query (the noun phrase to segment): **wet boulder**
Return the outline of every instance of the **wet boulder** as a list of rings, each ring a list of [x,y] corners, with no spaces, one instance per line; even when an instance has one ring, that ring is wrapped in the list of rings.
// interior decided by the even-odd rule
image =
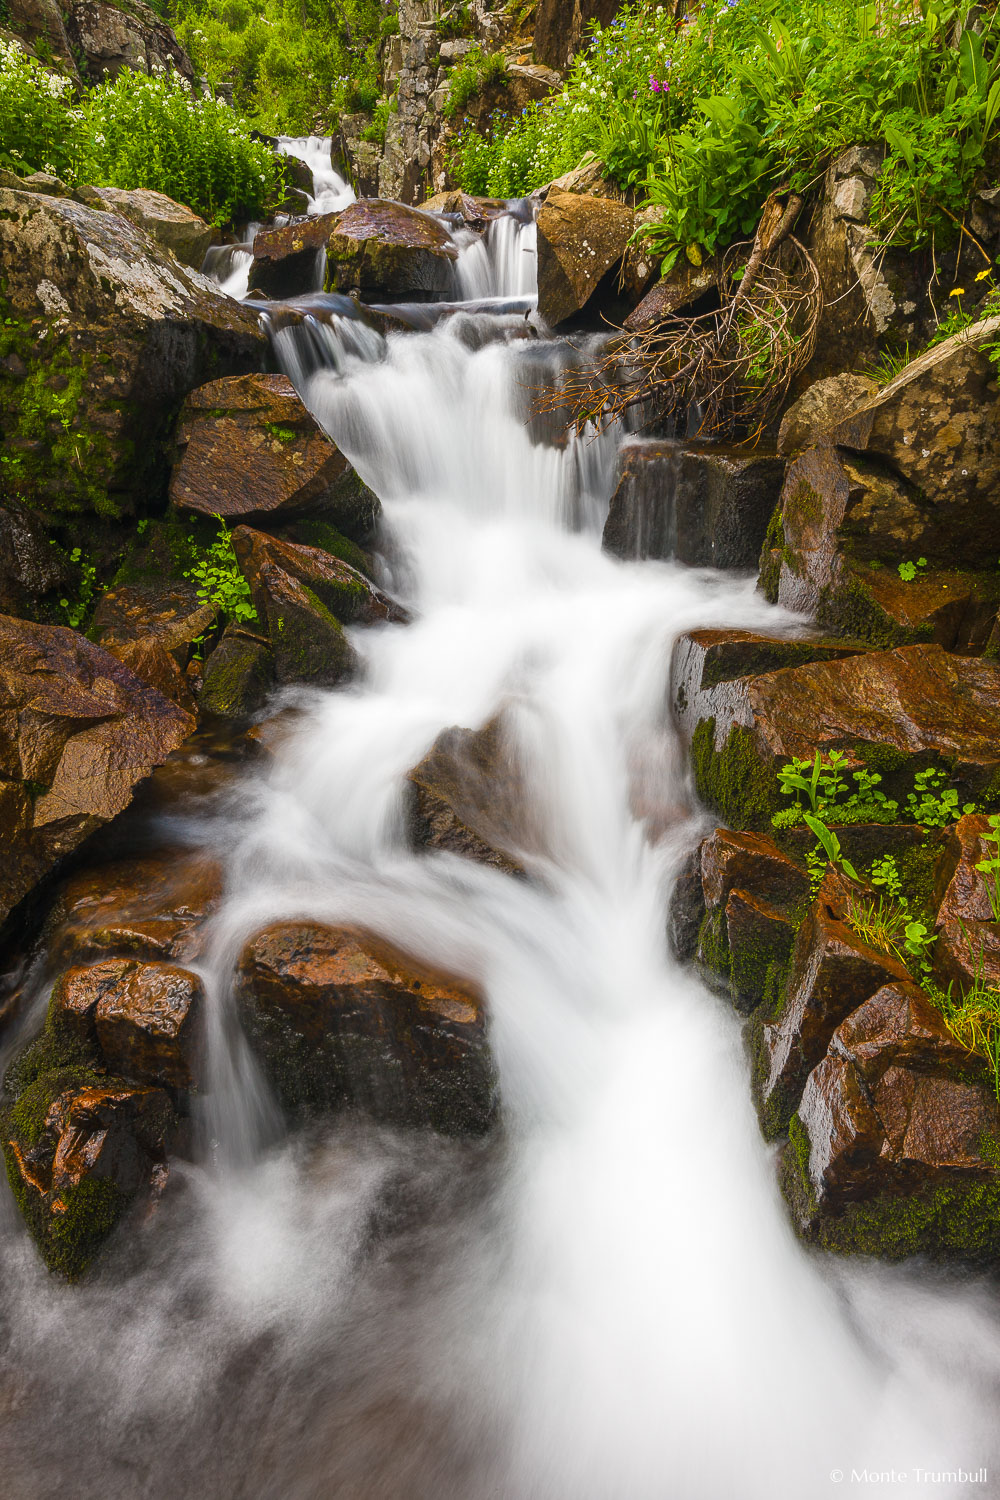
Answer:
[[[178,455],[170,481],[170,501],[177,509],[234,520],[286,521],[305,515],[323,517],[349,537],[362,542],[371,536],[380,511],[379,501],[312,417],[285,376],[255,374],[212,381],[192,392],[182,408],[176,440]]]
[[[151,74],[162,71],[174,71],[193,83],[194,71],[189,57],[166,22],[143,0],[130,0],[127,9],[108,0],[70,0],[64,8],[67,35],[89,82],[115,78],[124,70]]]
[[[490,1127],[495,1114],[495,1081],[487,1043],[482,1000],[466,987],[424,968],[380,939],[364,933],[309,923],[283,923],[270,926],[250,940],[240,958],[235,992],[240,1016],[252,1047],[285,1108],[294,1118],[325,1111],[352,1110],[396,1126],[430,1127],[448,1134],[480,1134]]]
[[[275,682],[273,653],[267,640],[250,630],[229,625],[205,662],[202,684],[198,696],[199,709],[203,715],[236,720],[248,718],[262,708]]]
[[[255,579],[269,566],[278,567],[311,591],[342,624],[406,623],[409,617],[405,609],[352,566],[320,548],[290,542],[255,531],[248,527],[238,527],[233,533],[233,544],[252,589]]]
[[[92,207],[118,214],[149,235],[160,247],[173,253],[179,261],[199,272],[213,238],[213,230],[198,214],[162,193],[146,189],[124,189],[109,187],[84,187],[77,190],[77,198]]]
[[[202,853],[170,849],[137,856],[89,868],[71,876],[58,887],[42,934],[52,963],[65,968],[114,957],[152,959],[183,963],[194,960],[202,950],[204,924],[217,906],[222,894],[222,871],[217,863]]]
[[[327,243],[326,288],[335,292],[357,293],[363,297],[443,296],[453,289],[453,268],[458,252],[452,238],[438,220],[414,208],[382,199],[360,199],[337,215]]]
[[[168,1095],[162,1089],[132,1086],[121,1080],[77,1069],[58,1069],[36,1078],[2,1114],[2,1135],[7,1171],[14,1198],[48,1268],[72,1281],[84,1274],[130,1205],[141,1193],[162,1187],[166,1174],[166,1154],[176,1118]]]
[[[522,853],[535,844],[519,760],[502,718],[499,714],[477,731],[453,727],[442,732],[421,762],[408,773],[409,794],[408,813],[411,838],[416,847],[456,853],[510,874],[523,875]]]
[[[895,983],[882,987],[835,1030],[827,1056],[809,1073],[783,1160],[782,1181],[801,1233],[826,1248],[874,1253],[893,1258],[920,1253],[976,1260],[995,1255],[1000,1243],[996,1205],[1000,1191],[997,1157],[998,1110],[995,1095],[983,1076],[982,1065],[953,1040],[941,1016],[915,984]]]
[[[718,829],[700,845],[697,868],[701,915],[691,955],[707,980],[726,994],[740,1012],[748,1013],[763,1001],[772,1002],[781,991],[798,923],[807,904],[809,885],[804,869],[763,835]],[[682,885],[678,899],[691,898]]]
[[[555,326],[585,308],[606,274],[622,260],[633,232],[634,212],[624,203],[573,193],[550,191],[537,216],[538,306],[540,314],[547,323]]]
[[[633,438],[622,447],[620,478],[609,508],[603,539],[604,549],[622,558],[672,558],[692,566],[751,570],[756,568],[767,528],[781,489],[785,462],[776,456],[722,448],[718,445],[694,445]]]
[[[337,214],[324,214],[260,231],[252,244],[253,260],[249,272],[249,290],[263,293],[272,298],[290,298],[316,291],[324,283],[326,248]]]
[[[847,1017],[886,984],[910,982],[909,972],[899,961],[868,946],[845,922],[847,893],[842,877],[830,870],[797,932],[784,994],[770,1019],[762,1018],[754,1029],[755,1076],[754,1083],[762,1127],[769,1136],[783,1133],[800,1100],[808,1075],[826,1054],[835,1030]]]
[[[0,821],[7,853],[0,882],[0,917],[5,917],[40,879],[89,835],[128,806],[136,786],[192,731],[192,718],[138,678],[109,653],[71,630],[0,617]]]
[[[194,585],[180,582],[154,587],[125,584],[107,591],[100,599],[91,629],[101,646],[135,673],[137,677],[189,712],[194,713],[194,701],[187,671],[195,644],[213,625],[217,616],[214,607],[200,600]]]
[[[994,913],[991,890],[996,888],[993,877],[976,866],[997,857],[997,844],[985,838],[990,826],[985,815],[973,814],[962,817],[949,831],[937,872],[939,902],[936,924],[937,939],[933,952],[935,978],[943,989],[953,988],[957,997],[972,989],[977,982],[994,989],[1000,987],[1000,923]]]
[[[951,655],[935,645],[916,645],[883,652],[870,652],[786,668],[752,677],[738,696],[726,682],[713,701],[718,711],[699,720],[692,736],[692,755],[699,794],[736,826],[764,828],[779,805],[776,778],[778,768],[793,757],[811,758],[816,751],[843,750],[849,766],[876,765],[884,771],[888,793],[912,789],[914,772],[929,764],[948,762],[961,800],[974,800],[988,789],[1000,771],[1000,666],[987,660]],[[703,708],[713,704],[711,692],[702,701]]]
[[[0,258],[5,268],[2,299],[5,355],[0,364],[0,447],[8,495],[25,510],[43,513],[48,521],[86,513],[108,518],[125,516],[153,503],[166,487],[165,443],[184,395],[211,375],[248,372],[263,365],[268,344],[255,315],[162,251],[149,236],[121,217],[67,199],[0,189]]]

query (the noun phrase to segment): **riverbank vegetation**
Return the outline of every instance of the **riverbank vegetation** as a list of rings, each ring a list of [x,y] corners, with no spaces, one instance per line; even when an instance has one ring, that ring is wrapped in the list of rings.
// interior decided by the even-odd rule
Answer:
[[[994,153],[1000,109],[1000,28],[994,9],[962,0],[706,0],[681,23],[664,6],[629,5],[605,28],[595,27],[589,46],[577,56],[560,95],[527,108],[517,120],[498,119],[486,135],[467,127],[459,138],[453,163],[463,188],[474,193],[521,196],[575,166],[588,151],[598,155],[617,187],[659,211],[646,232],[668,266],[684,251],[694,260],[752,232],[769,193],[807,190],[839,151],[861,140],[881,143],[886,157],[872,206],[872,222],[885,244],[942,246],[957,236],[972,182]]]
[[[36,171],[52,173],[69,183],[158,190],[185,204],[216,225],[263,213],[280,191],[282,164],[267,145],[253,139],[249,123],[216,96],[196,96],[184,79],[176,74],[146,75],[128,71],[75,97],[71,81],[50,71],[15,42],[0,45],[0,166],[22,175]]]

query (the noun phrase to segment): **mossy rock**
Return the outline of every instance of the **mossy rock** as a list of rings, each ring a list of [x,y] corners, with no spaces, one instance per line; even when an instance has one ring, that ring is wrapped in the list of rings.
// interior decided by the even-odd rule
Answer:
[[[318,518],[297,521],[285,527],[277,534],[297,544],[318,548],[354,568],[374,582],[374,571],[371,559],[362,547],[342,534],[332,523]]]
[[[716,721],[714,717],[699,721],[693,733],[691,755],[696,788],[701,800],[731,827],[762,831],[771,829],[771,816],[780,806],[777,780],[762,764],[753,745],[751,730],[734,724],[720,748],[716,748]]]

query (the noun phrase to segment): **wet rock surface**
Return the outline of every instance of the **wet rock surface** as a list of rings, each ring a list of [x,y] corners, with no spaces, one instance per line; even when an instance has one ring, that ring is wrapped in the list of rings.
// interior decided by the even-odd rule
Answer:
[[[477,732],[456,727],[443,731],[422,761],[407,774],[410,787],[409,821],[412,840],[417,846],[462,855],[507,873],[523,875],[522,854],[534,842],[526,819],[527,809],[521,773],[501,716],[497,716]]]
[[[170,481],[170,502],[180,510],[221,516],[229,522],[245,519],[289,520],[306,515],[323,516],[345,534],[363,541],[370,536],[380,511],[379,502],[307,410],[288,379],[281,375],[257,374],[209,382],[190,394],[180,415],[176,441],[179,455]]]
[[[396,1126],[426,1126],[450,1134],[479,1134],[490,1127],[494,1113],[494,1080],[486,1042],[483,1004],[472,991],[419,966],[378,937],[309,923],[278,923],[250,940],[240,959],[236,993],[240,1014],[251,1044],[285,1109],[294,1116],[347,1108]]]
[[[453,286],[453,267],[458,252],[444,227],[434,218],[415,209],[384,199],[359,200],[343,211],[332,226],[327,246],[326,289],[369,296],[395,297],[418,294],[447,294]]]

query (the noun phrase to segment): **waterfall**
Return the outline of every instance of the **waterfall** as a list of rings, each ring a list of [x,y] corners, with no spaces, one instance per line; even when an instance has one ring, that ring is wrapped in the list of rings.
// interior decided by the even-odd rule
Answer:
[[[305,162],[313,176],[313,193],[307,204],[307,214],[317,215],[341,211],[357,199],[353,189],[340,175],[332,165],[332,139],[328,137],[309,136],[305,137],[280,137],[278,149],[284,154]]]
[[[228,891],[201,968],[210,997],[210,1080],[192,1160],[175,1165],[169,1197],[87,1284],[64,1289],[47,1276],[11,1220],[2,1237],[3,1390],[11,1393],[4,1452],[5,1498],[72,1492],[75,1500],[164,1500],[179,1493],[329,1500],[819,1500],[855,1471],[902,1471],[894,1496],[968,1494],[961,1485],[923,1485],[916,1471],[977,1467],[996,1457],[997,1329],[983,1286],[910,1267],[843,1266],[802,1250],[789,1227],[751,1108],[737,1017],[667,953],[666,899],[682,859],[705,828],[670,717],[671,642],[694,626],[794,629],[801,622],[764,604],[747,580],[664,562],[619,562],[600,551],[621,432],[568,434],[536,407],[587,346],[537,338],[522,314],[456,310],[427,331],[383,336],[336,299],[314,300],[304,323],[271,308],[275,355],[320,421],[383,500],[383,581],[411,608],[413,623],[351,631],[364,671],[349,690],[297,692],[295,728],[200,823],[180,809],[184,835],[225,859]],[[289,1140],[240,1034],[229,996],[235,958],[248,935],[283,916],[356,925],[480,986],[486,996],[504,1118],[496,1140],[473,1146],[335,1121]],[[501,709],[516,745],[533,832],[522,881],[447,853],[413,853],[403,818],[403,778],[446,726],[477,727]],[[531,225],[498,218],[483,248],[505,289],[526,284]]]
[[[490,222],[483,237],[467,229],[457,231],[455,237],[460,250],[456,270],[457,296],[464,300],[481,300],[493,297],[515,297],[535,300],[536,294],[536,228],[532,217],[513,211],[501,215]],[[510,206],[515,210],[519,206],[515,203]]]

